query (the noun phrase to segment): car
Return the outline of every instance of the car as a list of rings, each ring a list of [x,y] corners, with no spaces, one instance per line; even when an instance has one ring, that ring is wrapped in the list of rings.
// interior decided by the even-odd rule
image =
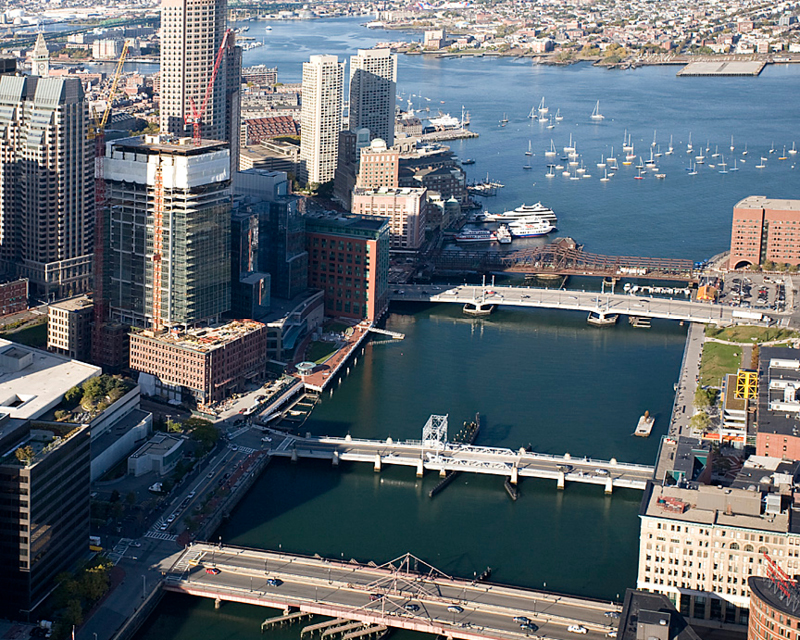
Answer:
[[[522,623],[520,626],[521,629],[527,631],[534,632],[538,630],[538,626],[531,622],[525,622],[527,623]]]
[[[620,613],[616,611],[607,611],[605,612],[604,613],[604,617],[605,616],[612,619],[619,619],[620,615]]]
[[[608,476],[610,472],[606,469],[595,469],[594,472],[596,475],[603,476]]]
[[[239,447],[236,445],[232,445],[231,444],[230,449],[235,452],[238,451]]]
[[[515,616],[514,618],[513,616],[513,621],[521,624],[530,623],[530,619],[526,616]]]
[[[143,545],[139,542],[133,542],[132,544],[131,542],[131,546],[137,548],[139,548]]]
[[[245,408],[241,408],[243,409],[240,409],[238,413],[240,414],[244,414],[247,409]]]
[[[615,630],[611,630],[613,631],[609,631],[606,635],[610,638],[616,638],[617,636],[617,631]]]
[[[267,586],[277,587],[281,586],[283,583],[282,579],[276,578],[268,578],[266,582]]]
[[[413,612],[419,611],[420,608],[418,604],[412,603],[406,603],[404,606],[405,610]]]
[[[666,444],[670,444],[672,445],[677,444],[677,441],[673,438],[668,437],[664,439],[664,441]]]
[[[220,573],[221,572],[219,568],[215,567],[207,567],[206,566],[205,571],[207,574],[216,575]]]
[[[188,499],[194,498],[196,494],[196,491],[192,490],[188,495]]]
[[[379,600],[384,597],[383,594],[373,593],[371,593],[369,597],[370,601],[375,601]]]
[[[173,512],[167,519],[167,523],[172,523],[176,518],[176,516]]]
[[[447,607],[447,611],[454,613],[463,613],[464,609],[460,606],[456,605],[450,605]]]
[[[567,627],[567,631],[572,633],[581,634],[585,634],[588,632],[587,628],[582,626],[583,625],[570,625]]]

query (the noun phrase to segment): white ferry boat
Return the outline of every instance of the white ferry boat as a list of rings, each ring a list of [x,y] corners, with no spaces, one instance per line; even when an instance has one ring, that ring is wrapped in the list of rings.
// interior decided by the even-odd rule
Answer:
[[[536,221],[519,220],[509,224],[509,230],[512,237],[523,238],[544,236],[552,232],[556,228],[551,224],[542,220]]]
[[[464,230],[455,236],[455,240],[458,242],[469,243],[492,242],[498,240],[496,233],[490,230]]]
[[[523,204],[515,209],[496,214],[486,213],[482,216],[482,221],[487,222],[508,222],[524,220],[529,220],[534,221],[539,220],[547,222],[555,226],[557,223],[557,217],[553,210],[548,207],[544,206],[540,201],[532,205]]]
[[[501,244],[507,244],[511,243],[512,239],[512,235],[507,225],[502,225],[495,231],[497,241]]]

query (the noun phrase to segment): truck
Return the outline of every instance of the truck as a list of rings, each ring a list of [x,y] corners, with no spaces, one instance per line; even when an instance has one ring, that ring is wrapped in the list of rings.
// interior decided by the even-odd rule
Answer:
[[[764,314],[754,311],[749,311],[738,309],[732,310],[732,317],[735,319],[753,321],[762,321],[764,318]]]

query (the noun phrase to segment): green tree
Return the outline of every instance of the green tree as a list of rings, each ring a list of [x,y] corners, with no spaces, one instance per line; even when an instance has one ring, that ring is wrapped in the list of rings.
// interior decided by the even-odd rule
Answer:
[[[172,433],[180,433],[184,430],[181,424],[169,418],[166,422],[166,431]]]
[[[710,427],[711,423],[709,415],[704,411],[700,411],[689,419],[689,426],[698,431],[705,431]]]
[[[20,447],[15,451],[15,455],[18,460],[25,465],[29,465],[35,456],[33,448],[29,445],[26,446]]]
[[[711,407],[710,399],[708,393],[701,387],[697,387],[694,397],[693,406],[698,409],[705,409]]]

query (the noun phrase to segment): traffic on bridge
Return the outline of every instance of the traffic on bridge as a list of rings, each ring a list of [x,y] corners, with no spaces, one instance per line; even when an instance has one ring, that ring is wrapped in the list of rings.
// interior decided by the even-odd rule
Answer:
[[[165,590],[215,599],[217,603],[232,601],[362,622],[366,624],[405,629],[465,640],[544,638],[563,640],[581,635],[593,640],[615,636],[620,607],[610,603],[451,577],[409,554],[381,566],[321,558],[199,543],[188,546],[165,575]]]

